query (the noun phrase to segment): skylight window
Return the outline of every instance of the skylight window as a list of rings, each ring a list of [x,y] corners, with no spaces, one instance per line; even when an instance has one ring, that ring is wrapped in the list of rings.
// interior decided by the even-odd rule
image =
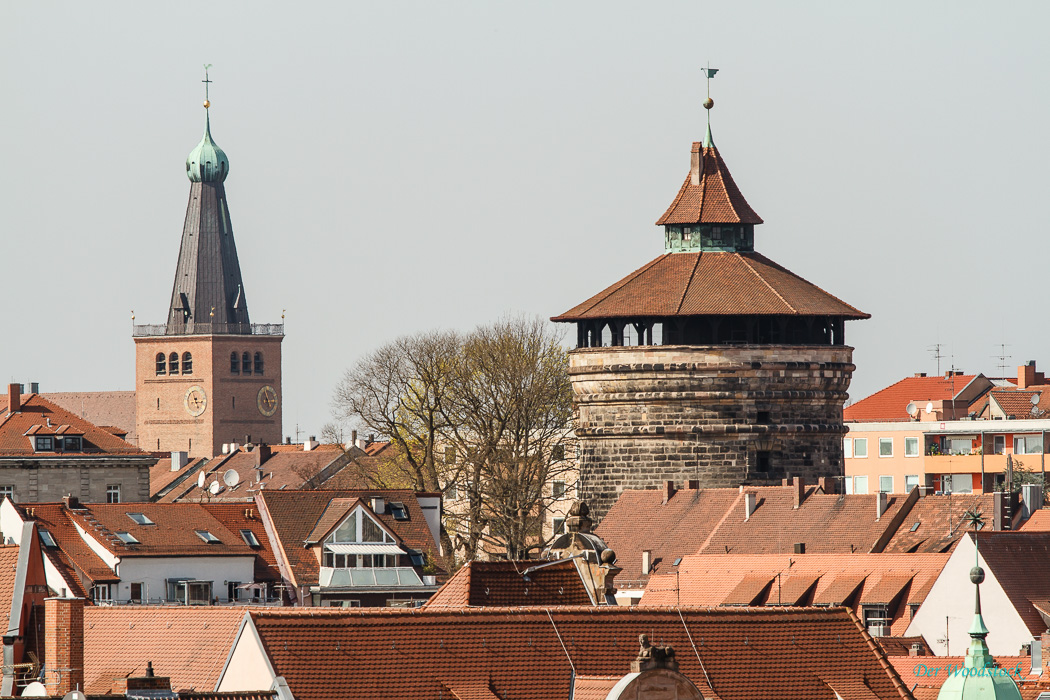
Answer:
[[[254,548],[260,548],[261,544],[255,534],[250,529],[243,529],[239,531],[246,544]]]
[[[41,541],[45,547],[52,548],[57,548],[57,543],[50,532],[48,530],[41,528],[38,532]]]
[[[130,513],[126,513],[136,524],[141,525],[153,525],[155,524],[149,517],[142,513],[128,512]]]
[[[220,540],[207,530],[195,530],[196,535],[202,539],[205,543],[212,544],[220,543]]]
[[[135,536],[128,532],[121,531],[115,533],[118,538],[125,544],[136,544],[141,543]]]
[[[913,525],[910,530],[910,532],[916,532],[919,527],[921,523],[921,521],[916,521]]]
[[[390,511],[396,521],[404,521],[409,520],[407,510],[404,504],[400,502],[391,502],[389,505]]]

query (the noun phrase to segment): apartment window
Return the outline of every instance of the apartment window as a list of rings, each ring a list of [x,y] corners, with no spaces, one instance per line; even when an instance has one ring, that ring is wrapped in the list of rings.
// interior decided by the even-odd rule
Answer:
[[[61,447],[63,452],[79,452],[82,446],[81,437],[79,436],[67,436],[61,439]]]
[[[192,374],[192,356],[190,352],[184,352],[182,358],[182,374],[187,375]]]
[[[107,497],[107,503],[121,503],[121,486],[118,484],[111,484],[107,486],[106,499]]]
[[[865,458],[868,456],[867,451],[867,438],[855,438],[853,442],[854,442],[853,456],[857,458]]]
[[[241,582],[237,581],[227,581],[227,597],[228,601],[232,602],[236,601],[237,597],[237,590]]]
[[[132,582],[130,585],[130,594],[129,598],[131,603],[145,603],[145,598],[144,594],[145,588],[143,582]]]
[[[212,599],[212,581],[175,580],[167,581],[168,589],[168,600],[188,605],[208,605]]]
[[[458,500],[458,490],[456,485],[453,484],[446,487],[445,493],[445,497],[449,500]]]
[[[942,475],[942,490],[946,493],[972,493],[973,483],[971,474],[966,474]]]
[[[562,461],[565,457],[565,450],[564,445],[558,444],[553,447],[551,456],[553,461]]]
[[[168,374],[175,375],[179,374],[179,356],[177,352],[173,352],[169,355],[168,362]]]
[[[918,475],[905,475],[905,492],[910,493],[912,489],[919,485],[919,479]]]
[[[14,497],[14,485],[0,485],[0,501],[4,498],[9,498],[13,503]]]
[[[566,486],[564,481],[557,480],[553,482],[553,497],[556,499],[560,499],[564,497],[566,490]]]
[[[261,352],[255,352],[254,357],[254,374],[260,375],[264,374],[264,363],[263,356]]]
[[[566,519],[563,517],[554,517],[553,520],[553,533],[555,536],[565,534],[566,530]]]
[[[969,437],[962,437],[960,438],[947,438],[946,443],[948,455],[969,455],[973,450],[973,438]]]
[[[1005,450],[1005,435],[997,435],[993,437],[993,454],[1004,454]]]
[[[879,477],[879,491],[883,493],[893,493],[893,476],[891,475],[888,476],[884,475]]]
[[[239,357],[238,353],[234,351],[235,352],[231,352],[230,359],[230,370],[231,374],[239,374],[240,370],[240,364]]]
[[[843,453],[845,458],[853,458],[853,440],[849,438],[843,438]]]
[[[864,476],[854,476],[854,494],[868,494],[868,478],[865,474]]]
[[[892,437],[885,437],[883,438],[879,438],[879,457],[893,457],[893,441]]]
[[[905,457],[917,457],[920,455],[919,448],[919,437],[904,437]]]
[[[155,371],[156,375],[162,375],[166,374],[166,361],[164,353],[157,353],[155,360]]]
[[[44,437],[36,437],[35,441],[36,451],[54,451],[54,439],[48,435]]]
[[[1014,436],[1014,454],[1040,454],[1043,452],[1042,439],[1039,435]]]
[[[101,604],[112,603],[112,591],[111,584],[105,583],[107,584],[95,584],[91,589],[91,597],[96,604]]]

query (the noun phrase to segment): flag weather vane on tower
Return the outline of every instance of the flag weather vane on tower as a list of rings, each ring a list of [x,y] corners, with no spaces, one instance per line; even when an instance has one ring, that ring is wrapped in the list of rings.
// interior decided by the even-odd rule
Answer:
[[[208,71],[213,64],[204,64],[206,78],[202,81],[205,85],[206,91],[206,98],[203,105],[206,109],[210,108],[210,103],[209,88],[211,82],[208,75]]]

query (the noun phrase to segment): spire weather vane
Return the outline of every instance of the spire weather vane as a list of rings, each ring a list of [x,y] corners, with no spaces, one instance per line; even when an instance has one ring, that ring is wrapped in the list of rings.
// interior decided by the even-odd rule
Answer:
[[[204,102],[204,106],[206,109],[210,108],[210,104],[209,89],[211,81],[210,81],[208,73],[213,64],[204,64],[204,67],[206,76],[204,80],[202,81],[205,85],[206,91],[206,98]]]
[[[706,79],[706,83],[707,93],[706,98],[703,103],[704,108],[708,111],[708,125],[710,125],[710,111],[715,103],[710,96],[710,81],[715,76],[719,69],[710,67],[709,62],[707,67],[700,69],[705,73]]]

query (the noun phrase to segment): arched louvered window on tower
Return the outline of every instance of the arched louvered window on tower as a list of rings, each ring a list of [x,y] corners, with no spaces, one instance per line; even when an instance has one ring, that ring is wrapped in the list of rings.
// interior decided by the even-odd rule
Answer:
[[[182,358],[182,374],[187,375],[192,374],[192,356],[190,352],[184,352]]]
[[[251,356],[249,352],[244,352],[241,359],[242,367],[242,374],[251,374],[252,370],[252,360]]]
[[[231,374],[239,374],[240,369],[239,354],[235,351],[231,352],[230,359],[230,370]]]
[[[164,375],[166,372],[166,359],[164,353],[158,353],[155,358],[156,362],[156,371],[155,369],[157,375]]]
[[[175,375],[179,374],[179,356],[177,352],[173,352],[169,355],[168,362],[168,374]]]
[[[254,357],[254,373],[261,376],[264,372],[264,363],[263,356],[261,352],[255,352]]]

